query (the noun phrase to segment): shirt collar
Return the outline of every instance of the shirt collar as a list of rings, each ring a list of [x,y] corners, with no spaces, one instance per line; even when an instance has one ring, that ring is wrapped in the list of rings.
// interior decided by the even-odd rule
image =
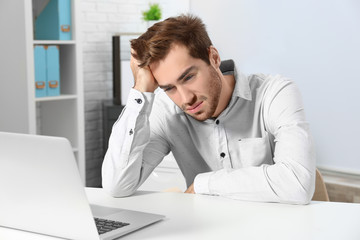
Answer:
[[[240,97],[247,100],[251,101],[252,100],[252,96],[250,88],[248,79],[246,75],[242,73],[237,71],[236,66],[234,66],[234,77],[236,82],[235,85],[232,97]]]

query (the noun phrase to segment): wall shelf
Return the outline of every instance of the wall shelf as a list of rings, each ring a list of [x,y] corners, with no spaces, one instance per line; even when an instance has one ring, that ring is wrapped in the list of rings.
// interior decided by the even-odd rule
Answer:
[[[57,40],[34,40],[33,43],[35,45],[67,45],[76,44],[76,41],[72,40],[65,41]]]
[[[62,94],[59,96],[47,97],[35,98],[36,103],[37,102],[50,101],[67,100],[72,99],[76,99],[77,97],[77,95],[69,94]]]

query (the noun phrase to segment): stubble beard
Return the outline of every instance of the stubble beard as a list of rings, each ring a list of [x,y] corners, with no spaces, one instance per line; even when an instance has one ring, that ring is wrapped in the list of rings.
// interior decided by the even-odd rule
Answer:
[[[209,86],[210,85],[209,97],[203,96],[196,97],[193,101],[193,103],[197,102],[198,101],[203,101],[203,102],[208,104],[207,108],[203,109],[198,112],[194,114],[190,114],[185,111],[186,107],[185,105],[181,105],[184,112],[199,121],[204,121],[214,116],[216,110],[219,103],[219,102],[222,86],[221,80],[218,74],[214,68],[211,65],[209,66],[210,76]]]

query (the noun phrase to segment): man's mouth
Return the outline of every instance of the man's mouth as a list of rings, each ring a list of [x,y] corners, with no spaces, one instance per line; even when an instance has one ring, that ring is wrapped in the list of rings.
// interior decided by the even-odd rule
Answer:
[[[203,103],[203,101],[196,103],[191,106],[187,108],[186,109],[187,112],[194,113],[198,112],[201,108]]]

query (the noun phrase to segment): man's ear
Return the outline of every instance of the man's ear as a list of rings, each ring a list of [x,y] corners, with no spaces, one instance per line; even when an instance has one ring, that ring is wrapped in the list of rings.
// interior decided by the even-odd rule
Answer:
[[[211,65],[213,65],[213,67],[218,68],[219,68],[221,61],[220,56],[217,50],[214,46],[210,46],[208,49],[209,55],[209,60]]]

